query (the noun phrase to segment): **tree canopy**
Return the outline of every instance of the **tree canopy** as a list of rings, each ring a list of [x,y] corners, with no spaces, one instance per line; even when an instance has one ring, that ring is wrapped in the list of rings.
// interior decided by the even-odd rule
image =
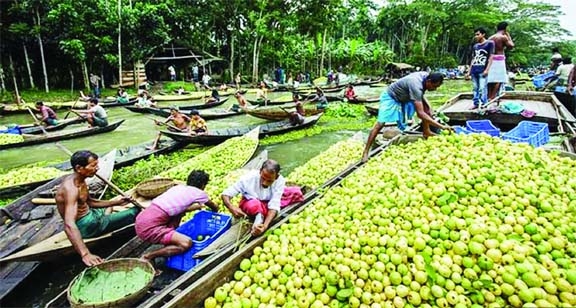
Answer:
[[[0,2],[1,33],[0,58],[0,85],[3,90],[16,88],[39,88],[48,91],[50,87],[87,86],[89,72],[105,76],[108,84],[118,82],[119,68],[128,69],[170,46],[185,47],[202,56],[216,56],[227,60],[220,68],[224,81],[229,81],[238,72],[253,82],[280,65],[288,72],[308,71],[317,76],[342,65],[346,71],[364,74],[380,75],[389,62],[404,62],[423,67],[449,67],[469,63],[474,29],[482,26],[492,35],[498,22],[509,21],[509,30],[517,47],[508,54],[512,65],[533,66],[548,63],[551,46],[559,46],[563,54],[575,54],[576,42],[553,40],[568,33],[558,25],[559,7],[544,3],[519,0],[391,0],[374,2],[370,0],[270,0],[241,1],[171,0],[20,0]]]

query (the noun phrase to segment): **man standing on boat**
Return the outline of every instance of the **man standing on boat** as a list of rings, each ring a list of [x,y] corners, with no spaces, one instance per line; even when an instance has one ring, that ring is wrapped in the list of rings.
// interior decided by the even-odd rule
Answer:
[[[36,109],[41,113],[42,119],[41,117],[41,122],[42,122],[49,126],[53,126],[58,124],[57,117],[56,113],[49,107],[44,105],[42,101],[38,101],[37,103],[36,101]]]
[[[416,114],[422,121],[423,137],[428,137],[434,135],[431,129],[431,126],[443,129],[451,129],[450,126],[439,124],[432,116],[432,109],[430,105],[424,97],[425,91],[433,91],[443,84],[443,75],[439,73],[416,72],[408,75],[391,84],[381,95],[377,121],[371,131],[363,154],[362,161],[367,161],[370,149],[376,137],[386,123],[395,122],[401,131],[405,131],[407,121],[411,119]]]
[[[74,173],[66,177],[60,185],[55,196],[58,211],[64,222],[64,231],[76,251],[81,257],[85,265],[93,266],[104,262],[100,257],[91,253],[83,241],[84,238],[94,238],[118,229],[124,226],[134,223],[139,208],[135,207],[111,214],[111,207],[124,205],[132,201],[129,197],[116,200],[104,201],[95,200],[90,197],[88,187],[85,181],[88,177],[92,177],[98,172],[98,155],[89,151],[78,151],[73,154],[70,160]]]
[[[492,57],[492,62],[489,70],[487,79],[488,85],[488,99],[492,100],[497,97],[501,87],[501,85],[507,82],[506,60],[505,53],[505,49],[510,50],[515,46],[507,30],[508,24],[507,22],[500,22],[497,26],[497,32],[488,39],[494,42],[495,48],[494,54]]]
[[[291,187],[286,190],[284,177],[278,173],[280,172],[280,164],[273,160],[266,160],[263,164],[259,171],[254,171],[244,176],[237,182],[228,188],[222,193],[221,197],[224,204],[233,215],[238,218],[247,216],[254,217],[254,223],[252,227],[252,234],[256,236],[260,235],[267,230],[275,217],[282,207],[293,203],[302,201],[303,197],[299,188],[295,187]],[[243,196],[238,206],[232,205],[231,199],[238,195]]]
[[[474,52],[473,53],[469,71],[465,78],[472,78],[473,88],[473,98],[474,108],[478,108],[480,104],[485,105],[487,102],[487,85],[486,78],[490,69],[492,60],[491,57],[494,52],[494,42],[485,39],[486,31],[484,28],[477,28],[475,31],[474,37],[477,42],[473,48]]]

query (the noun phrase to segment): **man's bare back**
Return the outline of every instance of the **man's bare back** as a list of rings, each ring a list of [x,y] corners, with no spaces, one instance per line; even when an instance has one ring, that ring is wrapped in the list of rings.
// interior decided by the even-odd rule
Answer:
[[[490,37],[489,40],[490,40],[494,41],[495,45],[495,52],[494,54],[502,55],[505,53],[505,49],[511,49],[515,46],[514,45],[508,33],[504,31],[499,31]]]

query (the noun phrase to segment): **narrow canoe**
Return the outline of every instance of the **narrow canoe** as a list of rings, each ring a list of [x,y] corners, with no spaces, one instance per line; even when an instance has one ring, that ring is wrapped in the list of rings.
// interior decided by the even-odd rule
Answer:
[[[140,257],[144,253],[159,246],[144,241],[135,236],[121,247],[106,258],[106,260],[129,257],[136,258]],[[153,288],[157,290],[163,290],[170,286],[175,282],[180,280],[179,277],[187,276],[187,273],[182,272],[169,269],[162,272],[156,279]],[[249,170],[258,169],[268,157],[266,149],[248,162],[240,169]],[[66,289],[64,291],[52,299],[45,307],[68,307],[69,304],[66,297]],[[145,298],[152,296],[153,297],[156,292],[148,292]],[[199,268],[203,266],[201,265],[196,267]]]
[[[210,261],[206,261],[193,271],[187,273],[178,279],[179,284],[175,287],[164,290],[157,294],[152,298],[139,305],[139,307],[147,308],[156,307],[199,307],[203,306],[205,299],[213,295],[216,289],[224,284],[234,279],[234,274],[243,260],[252,256],[256,247],[262,247],[262,244],[268,239],[265,237],[257,237],[248,242],[238,249],[231,247],[224,252],[219,253],[218,256],[214,256]],[[396,144],[404,144],[417,141],[423,138],[420,136],[412,136],[400,135],[385,145],[380,146],[371,153],[371,156],[376,156],[383,152],[389,145]],[[270,232],[280,228],[284,224],[289,222],[293,215],[300,213],[313,203],[314,199],[302,205],[295,211],[286,215],[282,215],[281,220],[272,224]],[[356,168],[360,167],[363,163],[357,163],[348,169],[343,174],[338,176],[336,183],[340,182],[344,179]]]
[[[380,78],[374,79],[370,79],[358,80],[354,82],[353,81],[353,85],[358,86],[368,85],[368,86],[376,84],[381,82],[383,79],[381,76]]]
[[[183,147],[183,144],[182,144],[170,139],[167,140],[163,139],[159,141],[156,149],[149,149],[153,143],[153,141],[143,143],[136,145],[123,148],[117,150],[114,166],[114,169],[117,169],[134,164],[137,161],[154,155],[165,154],[179,149]],[[26,183],[0,188],[0,198],[10,198],[21,195],[32,190],[41,185],[54,179],[47,179],[44,180]],[[67,171],[71,170],[70,161],[66,161],[61,163],[49,166],[63,171]]]
[[[226,98],[222,98],[218,101],[211,102],[209,103],[205,103],[203,102],[199,104],[187,105],[183,106],[179,106],[177,107],[181,110],[193,110],[206,109],[222,105],[223,104],[230,98],[228,97],[224,97]]]
[[[279,108],[271,108],[263,109],[257,108],[259,109],[246,109],[245,111],[248,115],[267,120],[276,121],[280,121],[288,119],[290,116],[290,112],[286,111]],[[313,109],[305,109],[305,116],[311,116],[319,114],[323,112],[323,110]]]
[[[211,110],[211,112],[205,111],[198,111],[201,117],[206,120],[219,119],[239,115],[244,114],[244,110],[234,111],[230,111],[221,109],[219,110]],[[163,117],[168,117],[170,114],[170,108],[148,108],[148,111],[152,114]],[[190,116],[191,112],[190,110],[181,110],[180,113]]]
[[[0,259],[0,262],[33,260],[34,261],[51,261],[63,255],[73,254],[75,251],[64,232],[61,232],[35,245]],[[116,230],[116,231],[91,239],[85,239],[84,242],[91,247],[103,244],[112,237],[125,232],[125,230]],[[135,198],[139,203],[145,207],[149,205],[152,200],[144,198],[142,196],[135,194],[135,189],[133,188],[125,192]],[[251,131],[246,134],[246,137],[258,140],[258,131]],[[251,164],[246,164],[252,157],[258,146],[255,146],[252,152],[248,155],[246,160],[243,165],[253,165]],[[261,155],[256,156],[260,165],[267,157],[267,152],[265,151],[266,156],[263,160]],[[125,207],[114,208],[119,211],[127,208]],[[133,225],[128,226],[132,227]]]
[[[80,123],[86,120],[79,117],[67,119],[62,120],[58,120],[58,125],[44,126],[44,130],[48,132],[54,131],[61,130],[70,125]],[[38,125],[32,124],[20,125],[21,132],[24,134],[42,134],[43,132],[42,128]]]
[[[117,99],[113,97],[109,98],[99,99],[99,104],[105,108],[131,105],[136,104],[137,98],[130,98],[128,103],[123,103],[117,102]],[[55,103],[47,103],[46,105],[55,110],[68,109],[74,106],[80,108],[86,107],[87,101],[78,101],[77,103],[73,102]],[[0,115],[26,114],[28,111],[26,107],[21,108],[17,106],[11,105],[3,105],[0,109]],[[31,109],[35,109],[34,105],[28,105]]]
[[[187,144],[194,143],[194,144],[211,145],[220,143],[230,138],[240,136],[253,129],[258,126],[253,125],[251,126],[210,130],[206,134],[192,135],[183,133],[179,133],[167,131],[161,131],[162,134],[173,139],[173,140]],[[320,114],[308,117],[306,117],[304,123],[299,125],[292,126],[288,120],[287,120],[260,125],[260,137],[281,134],[287,132],[306,128],[316,124],[322,114],[321,112]]]
[[[570,113],[574,116],[576,116],[576,97],[567,93],[558,92],[554,92],[554,95]]]
[[[258,101],[254,99],[246,99],[249,104],[256,106],[261,106],[278,105],[282,105],[288,103],[292,103],[294,102],[291,97],[290,99],[276,100],[268,100],[265,102]]]
[[[124,106],[124,108],[130,111],[135,113],[146,114],[151,114],[150,109],[155,109],[152,107],[148,107],[130,106]]]
[[[16,148],[51,142],[76,138],[93,135],[109,132],[114,130],[120,126],[125,120],[121,120],[104,127],[99,127],[85,128],[60,132],[53,133],[49,133],[46,135],[25,135],[24,138],[25,140],[21,142],[0,145],[0,150],[12,148]]]
[[[187,101],[196,100],[204,97],[205,93],[201,92],[197,92],[187,95],[173,95],[167,94],[163,95],[162,91],[159,95],[155,95],[153,98],[154,101]]]
[[[3,223],[0,227],[0,259],[17,251],[34,245],[63,230],[63,224],[55,205],[36,206],[31,200],[38,197],[41,192],[52,189],[58,185],[64,180],[64,176],[53,180],[37,188],[8,205],[0,211],[0,219]],[[0,265],[0,300],[8,294],[19,284],[31,274],[39,264],[39,262],[7,262]],[[99,174],[107,179],[111,179],[116,151],[114,150],[99,159]],[[103,195],[106,187],[100,180],[95,177],[87,180],[91,194],[98,197]]]

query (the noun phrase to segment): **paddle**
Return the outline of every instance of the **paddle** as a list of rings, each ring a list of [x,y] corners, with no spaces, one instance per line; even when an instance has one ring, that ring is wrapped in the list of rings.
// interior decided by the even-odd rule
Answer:
[[[95,176],[121,195],[126,198],[129,198],[131,203],[138,207],[142,209],[145,209],[145,207],[135,200],[129,196],[122,190],[117,186],[107,179],[103,177],[96,173]],[[56,146],[64,152],[71,156],[74,154],[63,145],[58,142],[55,142]]]
[[[40,127],[44,135],[48,135],[48,134],[44,127],[40,122],[32,111],[29,106],[26,106],[27,109],[30,114],[34,119],[37,126],[38,125]]]
[[[486,103],[484,106],[487,110],[491,104],[500,100],[505,94],[504,92],[503,94],[499,95]],[[483,115],[485,114],[485,111],[482,110],[482,104],[479,104],[477,113]]]
[[[148,118],[152,120],[156,123],[160,125],[163,125],[178,131],[181,132],[186,132],[182,129],[178,128],[173,125],[163,122],[157,120],[149,117]]]
[[[73,110],[77,103],[80,99],[80,97],[78,97],[76,101],[73,104],[70,109],[65,116],[64,119],[67,119],[70,113]]]
[[[291,112],[287,111],[284,107],[278,107],[288,114],[291,115]]]

